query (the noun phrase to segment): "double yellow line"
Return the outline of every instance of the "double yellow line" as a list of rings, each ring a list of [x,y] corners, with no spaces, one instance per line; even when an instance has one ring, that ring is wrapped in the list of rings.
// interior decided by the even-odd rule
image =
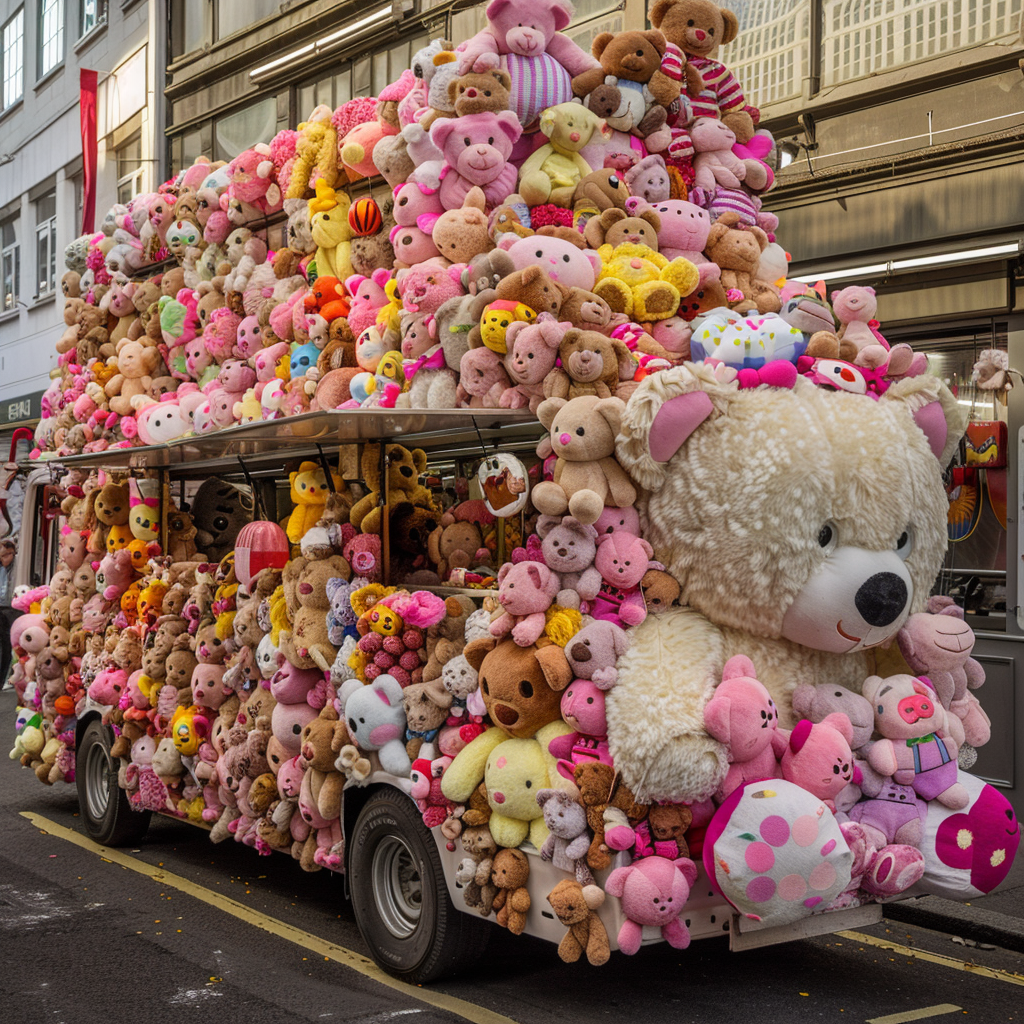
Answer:
[[[478,1005],[432,989],[415,986],[391,977],[369,959],[353,951],[252,909],[228,897],[200,886],[188,879],[125,854],[117,850],[100,845],[74,831],[32,812],[22,812],[22,816],[42,831],[99,856],[108,861],[184,893],[242,921],[353,970],[393,990],[418,1001],[449,1012],[475,1024],[517,1024],[513,1019]]]

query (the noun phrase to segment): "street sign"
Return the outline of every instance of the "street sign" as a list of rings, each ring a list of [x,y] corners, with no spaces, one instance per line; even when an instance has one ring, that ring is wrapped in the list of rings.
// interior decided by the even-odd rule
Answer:
[[[18,423],[41,418],[41,399],[43,391],[36,392],[0,401],[0,426],[13,423]]]

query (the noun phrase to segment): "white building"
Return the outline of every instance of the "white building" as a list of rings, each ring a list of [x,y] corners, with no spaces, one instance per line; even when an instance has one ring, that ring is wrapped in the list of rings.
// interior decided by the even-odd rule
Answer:
[[[165,180],[162,111],[165,4],[159,0],[0,0],[0,279],[0,457],[7,457],[5,435],[12,425],[38,418],[40,396],[56,363],[55,342],[63,327],[60,287],[64,247],[82,232],[83,146],[80,118],[80,69],[97,71],[97,174],[95,220],[97,227],[110,205]]]

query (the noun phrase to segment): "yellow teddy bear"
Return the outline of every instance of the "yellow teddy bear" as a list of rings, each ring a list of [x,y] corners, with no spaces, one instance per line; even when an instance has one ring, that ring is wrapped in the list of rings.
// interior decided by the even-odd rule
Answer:
[[[676,314],[681,298],[694,290],[698,284],[699,272],[693,263],[681,257],[670,261],[659,253],[645,246],[632,243],[623,243],[615,247],[604,245],[598,251],[604,265],[593,291],[606,301],[615,313],[622,313],[642,322],[668,319]]]
[[[306,194],[310,180],[323,179],[326,186],[332,186],[337,182],[338,166],[338,144],[337,133],[332,123],[332,110],[322,103],[312,112],[307,120],[298,126],[299,134],[296,145],[296,155],[285,198],[302,199]]]
[[[294,507],[287,523],[286,532],[290,542],[299,543],[304,535],[323,515],[328,495],[331,490],[340,490],[342,485],[341,477],[332,471],[333,487],[329,487],[322,467],[317,462],[305,461],[300,464],[299,470],[290,474],[291,499]]]
[[[351,202],[346,193],[334,190],[322,178],[316,181],[316,197],[309,201],[312,240],[317,244],[315,258],[317,277],[332,276],[343,282],[354,273],[351,261],[351,248],[352,230],[348,220],[348,213]]]

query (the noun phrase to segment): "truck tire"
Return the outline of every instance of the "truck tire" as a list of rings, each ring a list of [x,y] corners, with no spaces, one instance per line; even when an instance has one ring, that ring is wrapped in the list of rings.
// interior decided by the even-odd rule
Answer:
[[[375,962],[389,974],[412,983],[427,983],[459,972],[472,965],[485,949],[492,925],[457,910],[451,901],[435,842],[411,800],[401,792],[387,787],[371,796],[361,811],[348,842],[349,886],[357,924]]]
[[[148,829],[151,815],[149,811],[133,812],[126,794],[118,785],[118,766],[111,757],[112,731],[96,717],[86,725],[77,747],[76,760],[76,784],[81,814],[88,835],[98,843],[109,846],[127,845],[141,839]]]

